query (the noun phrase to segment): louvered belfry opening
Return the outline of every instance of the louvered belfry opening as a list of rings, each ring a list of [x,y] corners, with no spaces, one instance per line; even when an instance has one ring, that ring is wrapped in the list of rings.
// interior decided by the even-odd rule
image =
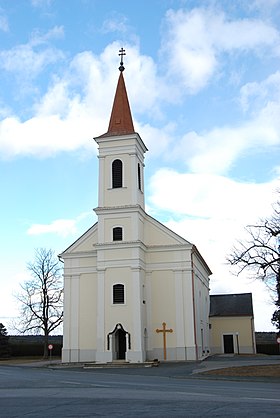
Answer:
[[[113,287],[113,303],[116,304],[124,304],[124,285],[122,284],[115,284]]]
[[[122,241],[123,238],[122,227],[117,227],[113,228],[113,241]]]
[[[138,187],[141,192],[141,172],[140,165],[138,162]]]
[[[112,168],[112,187],[115,188],[121,188],[122,186],[122,176],[122,161],[118,159],[117,159],[113,161]]]

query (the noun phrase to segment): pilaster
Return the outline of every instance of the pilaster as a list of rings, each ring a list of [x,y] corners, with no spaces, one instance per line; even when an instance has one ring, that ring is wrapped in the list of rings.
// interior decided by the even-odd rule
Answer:
[[[105,338],[105,269],[98,269],[97,288],[97,299],[96,297],[97,305],[97,319],[96,317],[97,324],[96,329],[97,327],[97,337],[96,358],[96,362],[108,362],[112,361],[112,352],[107,350]]]
[[[142,314],[142,293],[141,268],[133,268],[132,271],[133,300],[133,337],[132,350],[127,352],[127,360],[134,362],[145,362],[144,344],[144,330]]]

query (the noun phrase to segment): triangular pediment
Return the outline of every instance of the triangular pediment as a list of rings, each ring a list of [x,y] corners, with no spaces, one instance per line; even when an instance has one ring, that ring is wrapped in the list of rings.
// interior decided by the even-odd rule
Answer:
[[[66,254],[74,254],[76,253],[92,251],[94,246],[97,244],[98,234],[98,226],[97,222],[91,227],[81,236],[72,244],[64,251],[59,256],[63,258]]]
[[[184,245],[192,247],[194,245],[174,232],[151,216],[146,214],[145,235],[145,243],[147,246],[160,245]]]

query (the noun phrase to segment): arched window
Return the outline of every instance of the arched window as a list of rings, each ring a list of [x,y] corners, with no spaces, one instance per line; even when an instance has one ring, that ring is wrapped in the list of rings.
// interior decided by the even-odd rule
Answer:
[[[117,284],[113,285],[113,304],[124,304],[124,285],[122,284]]]
[[[138,187],[140,191],[141,189],[141,172],[140,165],[138,162]]]
[[[113,229],[113,241],[122,241],[123,237],[123,232],[122,227],[116,227],[114,228]]]
[[[121,160],[117,159],[113,161],[112,166],[112,188],[121,188],[122,186],[123,178],[122,180],[123,175],[122,171],[123,165]]]

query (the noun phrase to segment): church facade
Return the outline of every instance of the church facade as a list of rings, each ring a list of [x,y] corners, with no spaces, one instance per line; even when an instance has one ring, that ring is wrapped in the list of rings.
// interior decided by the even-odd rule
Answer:
[[[62,361],[67,363],[76,362],[92,362],[107,363],[118,360],[136,363],[157,359],[161,361],[196,360],[201,359],[209,354],[209,279],[211,272],[205,261],[195,246],[150,216],[145,211],[144,172],[144,156],[147,149],[139,134],[135,132],[123,75],[124,66],[121,61],[120,73],[110,119],[108,131],[95,139],[98,145],[99,171],[99,183],[98,206],[95,210],[98,220],[90,229],[60,255],[64,262],[64,320]]]

